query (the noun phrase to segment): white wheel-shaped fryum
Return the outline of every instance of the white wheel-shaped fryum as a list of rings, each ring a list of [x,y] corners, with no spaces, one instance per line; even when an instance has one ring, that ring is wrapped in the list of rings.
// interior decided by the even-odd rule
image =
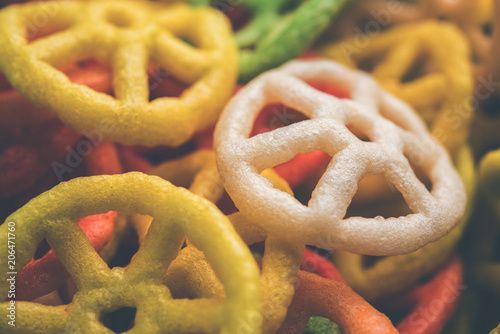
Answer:
[[[431,138],[424,124],[411,108],[379,87],[374,80],[362,72],[350,70],[332,61],[294,61],[278,69],[261,75],[240,91],[225,108],[215,131],[215,144],[218,166],[224,186],[240,211],[254,221],[267,223],[262,226],[269,234],[278,234],[292,241],[330,249],[338,249],[370,255],[394,255],[408,253],[440,238],[454,227],[463,213],[466,197],[462,181],[454,169],[446,151]],[[332,160],[313,193],[307,207],[288,194],[274,188],[268,180],[259,174],[262,170],[286,162],[298,154],[310,153],[318,149],[332,155]],[[357,189],[357,183],[367,174],[382,174],[400,191],[413,214],[396,218],[373,218],[353,217],[344,219],[348,207]],[[302,112],[310,119],[249,138],[254,120],[266,104],[281,103]],[[305,82],[325,82],[343,87],[349,91],[352,99],[339,99],[312,88]],[[417,177],[410,165],[416,165],[432,182],[431,192]],[[349,130],[347,124],[369,138],[370,142],[362,141]]]

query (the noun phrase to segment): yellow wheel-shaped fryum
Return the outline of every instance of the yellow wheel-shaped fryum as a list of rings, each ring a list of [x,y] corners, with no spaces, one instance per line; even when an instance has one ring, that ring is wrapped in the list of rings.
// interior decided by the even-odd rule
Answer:
[[[63,122],[82,133],[100,131],[105,141],[117,141],[125,144],[164,145],[179,145],[185,141],[196,131],[214,123],[223,105],[232,93],[237,74],[237,49],[232,37],[231,27],[222,14],[211,8],[195,9],[184,4],[169,5],[139,1],[53,1],[11,6],[0,11],[0,69],[11,83],[24,97],[38,105],[57,114]],[[87,87],[73,83],[55,67],[90,58],[94,58],[111,65],[113,72],[114,97],[94,91]],[[149,102],[149,93],[147,68],[148,62],[154,62],[178,80],[191,86],[178,98],[163,97]],[[36,32],[40,18],[44,18],[56,32],[28,44],[27,35]],[[182,38],[188,38],[195,46],[185,43]]]
[[[458,25],[468,38],[476,58],[481,64],[489,52],[491,41],[490,33],[485,27],[491,26],[493,19],[493,0],[418,0],[404,1],[382,0],[357,0],[343,16],[331,31],[339,30],[344,33],[364,34],[370,37],[377,34],[382,29],[398,25],[402,25],[428,19],[438,19],[451,21]]]
[[[129,173],[121,175],[80,178],[59,185],[34,199],[10,216],[0,228],[1,253],[0,268],[7,268],[8,254],[7,242],[9,232],[15,234],[16,271],[18,271],[30,261],[39,242],[46,238],[75,281],[78,291],[70,304],[54,307],[26,302],[15,302],[15,329],[5,321],[0,322],[0,332],[41,333],[113,333],[98,320],[101,313],[113,311],[122,307],[136,307],[135,326],[128,333],[237,333],[242,323],[248,323],[255,314],[260,311],[260,290],[258,269],[249,250],[237,235],[227,218],[211,203],[187,191],[159,178],[138,173]],[[116,267],[111,270],[94,250],[82,231],[73,220],[80,217],[109,211],[116,210],[125,214],[141,213],[156,217],[143,243],[127,268]],[[173,299],[169,290],[162,282],[168,267],[177,254],[184,239],[184,232],[194,246],[202,250],[224,285],[227,299],[223,301],[212,299]],[[6,297],[10,287],[6,270],[1,270],[0,294]],[[7,319],[9,303],[5,302],[1,304],[2,318]],[[260,327],[246,326],[246,333],[261,333]],[[14,231],[8,229],[14,226]]]
[[[453,156],[461,148],[468,138],[469,126],[473,113],[472,99],[474,86],[472,65],[470,61],[470,52],[466,40],[457,27],[450,23],[434,21],[426,21],[419,23],[398,26],[370,39],[368,43],[360,46],[357,37],[351,37],[345,40],[325,47],[321,52],[327,57],[353,67],[361,68],[369,71],[383,87],[412,106],[430,125],[433,136],[444,144]]]
[[[265,241],[265,251],[262,262],[261,283],[261,291],[262,312],[254,317],[255,324],[262,324],[263,333],[275,333],[280,327],[287,314],[287,310],[294,295],[297,271],[302,261],[304,245],[296,244],[285,241],[281,235],[267,236],[264,230],[255,225],[239,213],[228,216],[238,233],[247,245]],[[178,256],[169,268],[166,278],[166,285],[171,289],[174,296],[188,298],[213,298],[224,300],[226,296],[222,283],[202,252],[188,242],[188,246],[181,250]],[[151,170],[151,174],[157,175],[177,185],[188,187],[190,191],[215,203],[221,199],[224,192],[216,166],[214,152],[209,150],[199,150],[191,154],[176,160],[167,162]],[[283,179],[278,176],[271,168],[261,173],[271,181],[276,188],[293,195],[292,191]],[[144,240],[144,236],[148,230],[151,222],[150,218],[143,216],[135,216],[133,221],[139,236],[139,240]],[[249,323],[244,326],[253,325]]]
[[[265,248],[262,261],[261,284],[261,292],[262,311],[254,320],[257,325],[261,325],[264,333],[273,334],[279,329],[285,318],[295,292],[296,275],[302,261],[304,246],[288,242],[279,236],[266,236],[266,233],[239,213],[228,216],[236,230],[248,245],[260,242],[265,242]],[[172,290],[174,296],[193,298],[214,298],[224,300],[225,296],[223,286],[202,252],[189,244],[186,248],[182,249],[178,256],[173,262],[167,273],[166,283]]]

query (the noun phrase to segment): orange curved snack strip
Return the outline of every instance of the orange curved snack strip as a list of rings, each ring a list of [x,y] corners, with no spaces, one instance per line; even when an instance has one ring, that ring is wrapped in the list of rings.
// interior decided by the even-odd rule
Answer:
[[[337,324],[341,329],[343,334],[368,333],[378,333],[383,334],[398,333],[388,318],[379,312],[358,295],[348,286],[344,283],[334,280],[326,279],[311,273],[299,270],[297,274],[297,288],[291,305],[288,311],[287,316],[282,326],[278,332],[279,334],[300,333],[305,329],[308,321],[311,316],[321,316],[329,319]]]

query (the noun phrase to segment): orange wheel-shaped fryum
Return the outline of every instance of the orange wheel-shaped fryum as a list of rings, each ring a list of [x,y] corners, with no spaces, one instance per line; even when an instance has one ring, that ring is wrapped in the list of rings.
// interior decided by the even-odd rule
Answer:
[[[88,2],[70,1],[48,1],[7,7],[0,12],[0,68],[15,89],[31,102],[55,113],[67,124],[80,133],[100,128],[104,119],[109,124],[102,132],[105,141],[116,141],[127,144],[164,145],[179,145],[185,141],[196,131],[214,123],[220,110],[231,94],[236,80],[237,71],[236,47],[232,37],[230,25],[223,15],[212,9],[195,9],[183,4],[168,5],[137,1],[92,1]],[[87,87],[73,83],[62,73],[54,68],[87,58],[93,58],[112,65],[114,97],[94,91]],[[159,98],[149,102],[149,93],[147,67],[151,60],[178,80],[191,85],[179,98]],[[42,15],[57,32],[29,43],[26,36],[33,20]],[[181,38],[188,38],[196,47],[184,42]]]

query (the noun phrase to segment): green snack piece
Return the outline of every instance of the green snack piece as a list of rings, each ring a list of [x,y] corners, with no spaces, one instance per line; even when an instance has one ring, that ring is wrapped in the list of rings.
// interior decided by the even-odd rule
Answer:
[[[340,10],[349,0],[306,0],[300,1],[298,7],[294,10],[286,10],[296,4],[298,0],[242,0],[237,3],[240,3],[252,12],[253,18],[244,28],[237,32],[235,36],[241,52],[239,61],[240,69],[239,82],[248,82],[259,74],[282,64],[299,56],[315,41],[333,19],[339,14]],[[234,1],[229,1],[227,5],[220,0],[218,4],[209,0],[192,0],[192,4],[199,5],[220,5],[222,10],[235,6]]]
[[[312,316],[309,320],[304,334],[341,334],[342,332],[336,324],[325,318],[317,316]]]

